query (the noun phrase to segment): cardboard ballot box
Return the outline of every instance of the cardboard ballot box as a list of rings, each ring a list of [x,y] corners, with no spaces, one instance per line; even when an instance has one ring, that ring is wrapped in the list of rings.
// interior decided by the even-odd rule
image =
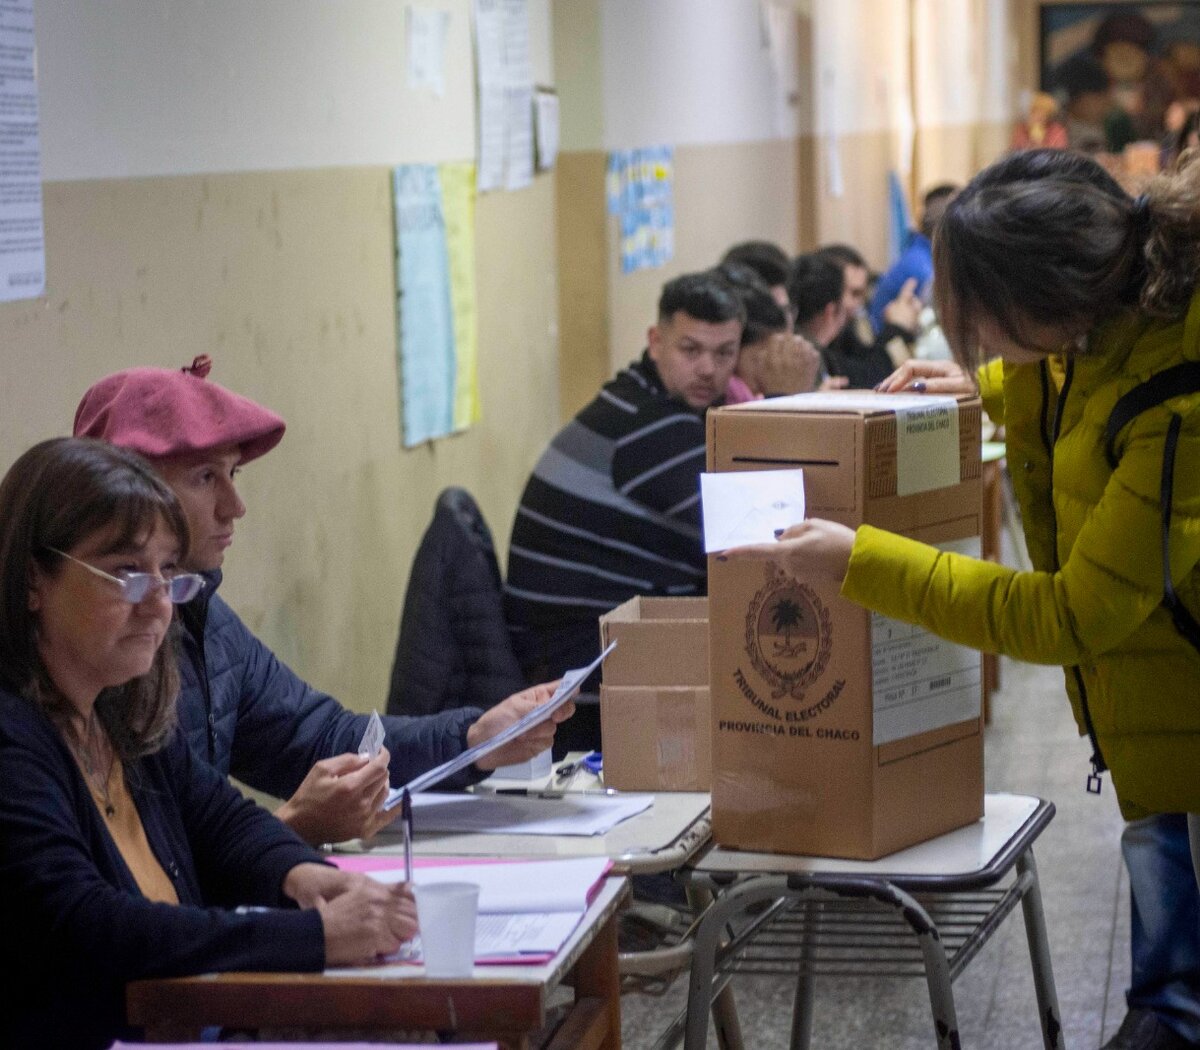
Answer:
[[[797,580],[779,563],[709,561],[711,695],[713,718],[713,838],[739,849],[873,859],[975,820],[984,812],[980,655],[911,626],[887,619],[839,597],[837,584],[819,579]],[[868,523],[950,549],[977,554],[981,520],[980,404],[977,399],[892,398],[859,391],[786,397],[708,413],[708,470],[804,469],[807,517],[831,519],[850,526]]]
[[[605,662],[600,702],[605,785],[624,790],[673,791],[708,791],[711,783],[711,711],[708,684],[708,603],[706,598],[634,598],[600,618],[602,646],[616,640],[619,644]]]

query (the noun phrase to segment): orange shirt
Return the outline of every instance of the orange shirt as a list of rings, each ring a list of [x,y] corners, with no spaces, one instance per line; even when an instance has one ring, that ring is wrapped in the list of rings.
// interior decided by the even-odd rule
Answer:
[[[128,789],[122,763],[115,756],[108,776],[107,799],[81,767],[90,792],[119,851],[144,896],[149,900],[173,904],[179,904],[178,895],[171,881],[151,849],[135,803]]]

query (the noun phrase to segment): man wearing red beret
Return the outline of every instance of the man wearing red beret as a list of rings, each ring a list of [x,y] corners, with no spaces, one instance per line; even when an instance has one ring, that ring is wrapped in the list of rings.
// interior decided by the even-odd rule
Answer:
[[[511,696],[487,712],[467,707],[421,718],[383,717],[386,747],[371,761],[354,753],[370,717],[349,712],[334,699],[303,682],[257,639],[217,593],[225,550],[231,545],[236,521],[246,512],[235,485],[236,471],[280,443],[286,424],[266,408],[206,380],[211,363],[203,356],[181,371],[147,368],[130,369],[101,379],[86,392],[76,412],[74,434],[101,439],[145,455],[176,493],[188,518],[192,541],[184,569],[204,575],[209,585],[181,609],[179,721],[195,754],[254,788],[285,799],[276,815],[312,844],[374,835],[391,817],[379,811],[391,780],[401,784],[500,732],[550,695],[550,687],[539,686]],[[553,718],[494,752],[482,764],[488,769],[525,760],[551,746],[555,725],[574,710],[569,703]]]

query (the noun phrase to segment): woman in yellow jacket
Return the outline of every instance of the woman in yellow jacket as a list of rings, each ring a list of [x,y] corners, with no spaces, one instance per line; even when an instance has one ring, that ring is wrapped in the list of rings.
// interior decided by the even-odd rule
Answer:
[[[1024,572],[950,553],[865,525],[855,531],[831,522],[811,519],[786,531],[778,544],[729,552],[730,557],[780,558],[798,578],[822,574],[842,579],[842,595],[883,614],[922,626],[957,643],[1031,662],[1062,665],[1080,729],[1091,737],[1096,770],[1111,769],[1123,815],[1131,820],[1159,813],[1200,814],[1200,650],[1180,633],[1163,604],[1164,589],[1177,595],[1185,614],[1200,615],[1200,392],[1178,396],[1133,418],[1112,443],[1113,467],[1106,455],[1105,428],[1119,398],[1152,376],[1180,363],[1200,361],[1200,162],[1158,180],[1135,201],[1094,161],[1062,150],[1015,153],[980,173],[948,207],[935,239],[935,306],[958,362],[905,366],[883,388],[937,391],[960,390],[985,359],[997,358],[979,373],[986,404],[1006,425],[1008,456],[1034,570]],[[1169,576],[1165,577],[1161,477],[1171,431],[1175,462],[1169,512]],[[1200,1045],[1189,1018],[1172,1042],[1112,1042],[1111,1046]],[[1193,856],[1200,871],[1200,818],[1192,816]]]

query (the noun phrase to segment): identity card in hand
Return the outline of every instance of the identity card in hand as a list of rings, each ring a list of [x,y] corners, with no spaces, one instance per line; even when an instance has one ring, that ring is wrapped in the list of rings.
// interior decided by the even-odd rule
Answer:
[[[576,695],[584,682],[600,665],[616,645],[615,640],[587,667],[567,671],[551,698],[493,737],[464,751],[455,758],[419,776],[401,788],[392,788],[382,808],[389,810],[399,805],[405,788],[412,794],[426,790],[496,750],[545,720]]]
[[[375,758],[382,748],[385,738],[385,731],[377,710],[372,712],[366,729],[358,746],[358,755],[370,760]]]

